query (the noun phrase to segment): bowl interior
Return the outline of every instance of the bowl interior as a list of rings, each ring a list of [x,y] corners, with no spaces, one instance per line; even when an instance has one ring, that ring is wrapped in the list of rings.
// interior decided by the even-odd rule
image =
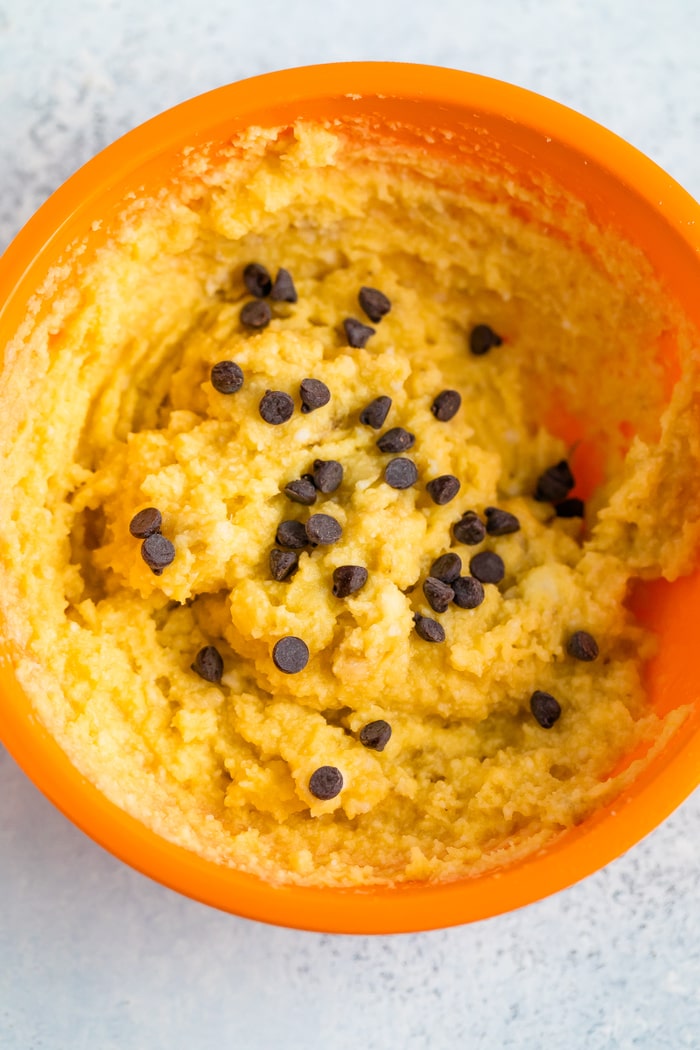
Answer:
[[[691,223],[700,220],[700,208],[650,161],[600,127],[554,103],[498,82],[447,70],[380,64],[361,64],[288,71],[223,88],[171,110],[119,140],[68,181],[33,218],[0,261],[0,285],[9,290],[0,309],[0,337],[3,346],[24,321],[30,300],[52,267],[81,255],[83,261],[105,242],[128,194],[149,195],[179,176],[184,148],[197,147],[215,155],[235,133],[253,125],[288,125],[298,119],[329,121],[394,139],[399,146],[428,149],[458,163],[464,161],[533,186],[544,171],[573,198],[584,202],[591,220],[602,229],[614,229],[642,251],[691,322],[700,327],[700,258]],[[273,887],[247,875],[215,865],[161,839],[109,802],[76,770],[38,722],[12,673],[12,654],[5,642],[0,647],[0,702],[3,739],[24,770],[70,819],[120,858],[172,888],[228,911],[283,925],[340,932],[392,932],[445,926],[481,918],[527,903],[567,885],[617,856],[661,821],[698,783],[700,764],[700,664],[693,659],[694,625],[700,614],[700,573],[673,583],[646,583],[636,590],[633,602],[637,615],[659,636],[659,651],[647,670],[651,703],[661,714],[684,704],[693,708],[684,724],[621,797],[538,854],[486,875],[442,886],[421,885],[350,891]],[[552,422],[566,436],[575,436],[570,419]],[[669,342],[668,371],[672,378],[676,368]]]

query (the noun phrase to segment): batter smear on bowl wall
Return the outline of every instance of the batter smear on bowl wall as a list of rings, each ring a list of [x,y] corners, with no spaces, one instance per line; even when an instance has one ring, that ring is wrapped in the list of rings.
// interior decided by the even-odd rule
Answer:
[[[96,257],[54,272],[6,355],[0,440],[5,493],[0,507],[3,623],[17,650],[17,676],[40,718],[75,764],[105,795],[164,837],[206,857],[276,882],[336,886],[453,879],[489,870],[536,850],[616,796],[685,719],[684,708],[660,718],[646,701],[643,670],[655,644],[626,606],[631,581],[690,572],[700,533],[698,339],[662,293],[641,253],[595,226],[581,207],[543,179],[527,189],[419,148],[399,151],[355,128],[303,124],[248,131],[221,153],[188,152],[179,179],[157,197],[132,201]],[[672,391],[656,349],[669,329],[676,333],[679,380]]]

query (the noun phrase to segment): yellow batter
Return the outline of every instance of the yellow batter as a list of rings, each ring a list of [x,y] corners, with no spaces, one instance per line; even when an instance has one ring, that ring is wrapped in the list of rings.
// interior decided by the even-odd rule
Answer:
[[[79,768],[113,800],[163,835],[204,855],[275,880],[332,885],[459,877],[533,849],[614,796],[635,770],[609,775],[638,742],[670,732],[647,710],[640,675],[652,645],[623,605],[631,576],[676,575],[689,566],[700,514],[685,485],[699,467],[694,356],[642,259],[593,228],[574,206],[560,210],[558,235],[513,186],[494,192],[433,161],[350,144],[338,132],[301,126],[291,131],[249,133],[214,170],[192,155],[180,186],[155,201],[135,204],[98,258],[43,290],[50,302],[8,348],[2,389],[2,617],[15,644],[17,671],[40,716]],[[587,520],[557,517],[551,504],[533,499],[539,475],[558,461],[585,462],[585,445],[572,451],[545,426],[555,401],[588,422],[591,448],[604,446],[603,483],[587,506]],[[475,608],[432,612],[421,588],[436,557],[453,550],[464,562],[485,549],[502,557],[506,575]],[[343,528],[339,542],[303,550],[291,579],[272,579],[269,558],[281,520],[307,521],[312,513],[330,514]],[[241,324],[240,310],[250,300],[241,275],[250,261],[292,273],[298,302],[270,301],[272,321],[259,331]],[[377,437],[392,426],[414,433],[417,483],[401,491],[386,484]],[[150,506],[162,512],[161,533],[175,545],[173,562],[155,575],[128,528],[135,513]],[[282,490],[320,459],[342,463],[343,484],[310,507],[289,500]],[[490,505],[516,515],[520,530],[469,546],[454,539],[453,526],[468,509],[483,517]],[[665,379],[653,348],[672,325],[687,374],[660,428]],[[301,672],[286,674],[272,662],[274,644],[289,635],[303,639],[311,656]],[[261,419],[259,404],[267,389],[291,394],[295,412],[280,426]],[[367,584],[345,599],[333,595],[333,570],[347,564],[367,568]],[[222,395],[211,383],[211,368],[224,359],[238,363],[245,379],[239,392]],[[204,646],[216,646],[225,666],[221,683],[205,681],[191,666]],[[325,801],[309,790],[313,772],[327,765],[341,772],[343,789]],[[378,289],[391,300],[390,312],[373,324],[357,302],[363,285]],[[311,376],[328,386],[330,402],[302,414],[299,384]],[[562,716],[544,729],[529,708],[536,689],[556,697]],[[600,655],[588,663],[567,654],[567,640],[580,629],[597,639]],[[460,492],[444,506],[431,500],[425,484],[440,475],[456,475]],[[379,431],[359,422],[360,412],[378,395],[392,398],[388,417]],[[488,323],[504,341],[480,357],[469,352],[469,332]],[[449,422],[436,419],[430,406],[445,388],[461,393],[461,408]],[[363,726],[388,721],[392,736],[381,752],[359,742]],[[342,322],[350,316],[376,329],[364,348],[349,347]],[[416,612],[440,622],[446,640],[429,643],[414,630]],[[625,461],[622,455],[630,428],[638,434]]]

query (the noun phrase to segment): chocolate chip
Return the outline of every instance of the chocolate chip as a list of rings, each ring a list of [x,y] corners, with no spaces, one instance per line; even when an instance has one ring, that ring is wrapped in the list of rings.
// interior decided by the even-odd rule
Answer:
[[[384,424],[392,403],[392,399],[387,396],[379,396],[372,401],[360,414],[359,418],[361,423],[369,426],[375,429],[380,429]]]
[[[415,613],[414,620],[415,632],[424,640],[430,642],[444,642],[446,637],[444,629],[436,620]]]
[[[486,532],[484,524],[474,511],[467,511],[458,522],[454,524],[453,529],[454,536],[457,541],[469,545],[475,545],[479,543],[484,539]]]
[[[530,701],[530,707],[533,715],[541,727],[547,729],[551,728],[559,718],[561,714],[561,707],[558,701],[550,694],[543,691],[537,690],[532,695]]]
[[[340,793],[343,787],[343,778],[342,774],[338,768],[333,766],[322,766],[315,770],[310,778],[309,785],[310,793],[319,800],[326,801],[333,799]]]
[[[281,391],[267,390],[259,403],[259,413],[266,422],[276,426],[288,421],[294,413],[294,403],[290,395]]]
[[[250,263],[245,268],[243,272],[243,279],[248,292],[258,298],[262,299],[270,294],[272,287],[272,280],[269,272],[264,265],[256,263]]]
[[[556,504],[555,511],[557,517],[564,518],[584,518],[584,503],[580,498],[570,497]]]
[[[306,524],[306,535],[310,543],[317,545],[329,545],[338,541],[342,535],[342,528],[339,522],[331,516],[326,514],[318,513],[311,516]]]
[[[286,551],[273,548],[270,554],[269,561],[270,571],[274,580],[281,581],[291,577],[295,573],[298,568],[299,560],[299,555],[294,551],[288,550]]]
[[[275,666],[281,671],[287,674],[298,673],[306,667],[309,659],[309,648],[303,640],[295,636],[288,636],[279,640],[273,648],[272,657]]]
[[[155,575],[161,575],[164,568],[168,566],[173,562],[175,555],[175,547],[171,542],[159,533],[154,533],[145,538],[141,548],[141,552],[143,559]]]
[[[411,448],[415,443],[415,435],[400,427],[394,427],[380,436],[376,443],[380,451],[387,453],[395,453],[405,451]]]
[[[323,493],[328,494],[336,491],[342,482],[343,478],[343,466],[337,461],[330,461],[316,460],[314,463],[313,475],[314,483],[317,489]]]
[[[511,513],[495,507],[485,507],[486,525],[486,531],[493,536],[500,536],[516,532],[520,530],[520,523],[517,517]]]
[[[216,684],[221,682],[224,669],[224,664],[223,659],[216,647],[209,645],[199,650],[191,667],[200,677],[209,682]]]
[[[364,348],[371,336],[375,334],[375,329],[354,318],[348,318],[343,321],[343,325],[348,345],[354,348]]]
[[[300,385],[300,394],[302,402],[301,412],[308,413],[325,405],[330,401],[331,396],[330,391],[326,384],[319,380],[311,378],[305,378]]]
[[[461,608],[468,609],[475,609],[484,602],[485,594],[482,583],[474,577],[470,576],[461,576],[451,583],[454,593],[453,603]]]
[[[162,524],[162,517],[161,512],[157,509],[152,507],[148,507],[137,513],[131,520],[129,527],[129,531],[133,537],[144,539],[160,531]]]
[[[578,660],[588,662],[594,661],[599,656],[599,647],[594,637],[589,633],[580,629],[572,634],[567,644],[567,650],[568,654]]]
[[[339,598],[345,598],[358,591],[364,586],[368,578],[368,572],[365,567],[354,565],[344,565],[335,569],[333,573],[333,586],[332,591],[335,596]]]
[[[239,365],[232,361],[225,360],[217,363],[212,367],[210,374],[211,383],[216,391],[223,394],[231,394],[236,392],[241,389],[244,379],[243,373]]]
[[[434,479],[427,483],[426,488],[433,502],[439,505],[444,505],[451,501],[457,494],[460,488],[460,482],[454,475],[443,475]]]
[[[469,338],[469,345],[472,354],[479,356],[488,352],[489,350],[502,344],[502,339],[490,326],[483,324],[479,324],[472,329]]]
[[[439,613],[444,613],[447,609],[454,596],[454,591],[450,585],[435,577],[428,576],[423,584],[423,591],[426,599],[433,610]]]
[[[392,488],[401,490],[406,489],[415,484],[418,478],[418,472],[414,463],[410,460],[404,457],[399,457],[390,461],[385,468],[384,475],[386,481]]]
[[[303,523],[295,520],[286,520],[281,522],[277,530],[275,542],[280,546],[296,549],[300,549],[308,546],[308,540],[305,528]]]
[[[303,505],[310,506],[316,502],[317,496],[317,490],[311,475],[305,474],[298,479],[294,480],[286,485],[284,489],[284,493],[291,501],[299,503]]]
[[[436,419],[440,421],[448,421],[454,417],[461,405],[461,396],[456,390],[443,390],[435,399],[431,407],[431,410]]]
[[[430,576],[434,577],[446,583],[450,584],[457,579],[461,572],[462,568],[462,560],[456,553],[448,552],[434,561],[430,570]]]
[[[575,480],[566,460],[563,460],[549,468],[541,474],[537,482],[534,497],[537,501],[556,503],[564,499],[575,485]]]
[[[371,321],[378,323],[391,310],[391,303],[387,296],[377,289],[364,286],[360,290],[358,298],[360,305]]]
[[[255,329],[261,329],[266,327],[269,323],[271,319],[271,311],[268,303],[263,300],[257,299],[244,304],[240,314],[241,323],[246,326]]]
[[[270,293],[270,296],[272,300],[292,303],[296,303],[298,298],[294,283],[290,273],[285,268],[280,268],[277,273],[275,280]]]
[[[483,551],[473,556],[470,562],[470,572],[475,578],[483,583],[488,583],[497,584],[502,580],[505,574],[505,568],[504,563],[500,556],[493,552],[489,551]]]
[[[313,481],[306,478],[300,478],[289,483],[285,486],[284,491],[285,495],[292,501],[308,506],[312,505],[316,502],[317,496],[317,491]]]
[[[390,739],[392,734],[392,730],[390,725],[387,721],[380,719],[369,723],[363,727],[359,734],[359,738],[362,745],[368,748],[379,752],[383,751]]]

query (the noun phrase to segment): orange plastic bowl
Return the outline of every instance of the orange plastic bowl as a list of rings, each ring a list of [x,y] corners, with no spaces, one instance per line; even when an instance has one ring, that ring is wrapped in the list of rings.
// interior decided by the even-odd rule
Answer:
[[[671,294],[700,328],[700,206],[651,161],[610,132],[565,107],[514,86],[462,72],[424,66],[378,63],[352,63],[302,68],[271,74],[218,89],[169,110],[126,135],[85,165],[42,206],[0,260],[0,346],[5,346],[25,317],[30,298],[71,241],[86,239],[88,253],[99,245],[128,193],[152,192],[177,173],[183,148],[223,141],[248,126],[280,126],[300,118],[366,122],[378,136],[384,128],[416,145],[415,129],[438,126],[452,133],[455,153],[460,142],[487,137],[490,158],[523,174],[545,172],[585,205],[596,224],[618,230],[626,240],[640,247]],[[691,716],[621,798],[538,853],[499,871],[449,884],[339,890],[272,886],[255,878],[205,860],[162,839],[106,799],[73,766],[38,721],[13,675],[11,654],[0,638],[0,727],[5,744],[28,775],[65,815],[117,857],[163,884],[220,909],[271,923],[328,932],[371,933],[423,930],[477,920],[527,904],[574,883],[621,854],[659,824],[700,782],[700,667],[695,626],[700,616],[700,573],[671,585],[660,583],[645,587],[637,611],[660,637],[659,654],[648,671],[651,701],[660,712],[684,703],[694,705]]]

